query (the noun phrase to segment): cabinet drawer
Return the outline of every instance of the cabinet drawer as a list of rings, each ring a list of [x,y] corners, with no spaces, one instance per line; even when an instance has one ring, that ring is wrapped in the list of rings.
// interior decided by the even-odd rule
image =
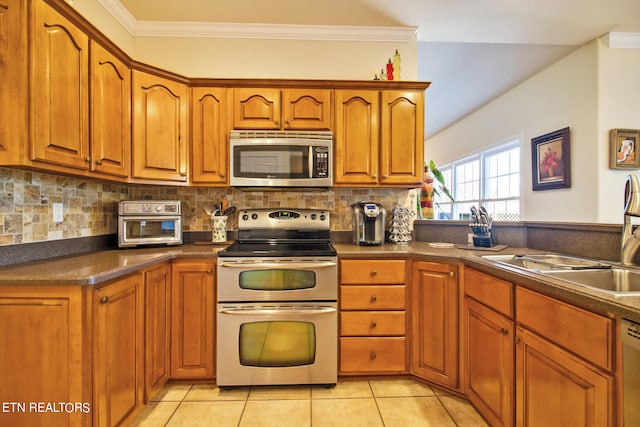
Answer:
[[[388,286],[341,286],[340,291],[340,301],[342,309],[353,310],[404,310],[406,307],[406,286],[390,285]]]
[[[340,372],[365,372],[369,373],[382,372],[395,372],[402,373],[406,372],[405,359],[405,338],[398,337],[396,338],[340,338]]]
[[[406,279],[406,260],[377,260],[342,260],[340,264],[341,266],[341,278],[340,282],[343,284],[404,284]]]
[[[403,311],[372,311],[370,312],[342,312],[340,315],[340,336],[404,336],[406,332],[406,313]]]
[[[516,287],[516,321],[546,338],[591,362],[608,370],[612,370],[613,364],[612,344],[613,340],[613,323],[610,319],[529,290]]]
[[[470,269],[464,269],[464,291],[466,295],[507,316],[513,319],[513,284],[483,273]]]

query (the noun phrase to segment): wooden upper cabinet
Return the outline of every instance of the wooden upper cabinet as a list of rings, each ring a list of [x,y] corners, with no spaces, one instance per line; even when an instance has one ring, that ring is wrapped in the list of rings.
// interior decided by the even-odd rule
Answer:
[[[233,128],[238,129],[295,130],[331,130],[331,90],[321,89],[288,89],[266,88],[234,88],[233,111],[234,111]]]
[[[228,116],[228,90],[224,88],[217,88],[195,87],[192,91],[192,123],[191,182],[199,184],[211,184],[226,185],[228,181],[227,171],[228,157],[228,142],[227,138],[229,125]]]
[[[31,131],[31,160],[78,169],[88,170],[89,150],[89,128],[88,124],[89,98],[88,86],[89,76],[89,37],[43,1],[33,1],[31,61],[31,89],[30,106],[32,122]]]
[[[424,92],[386,91],[381,92],[381,140],[380,183],[392,185],[419,185],[421,181],[424,161]]]
[[[22,0],[0,0],[0,53],[0,112],[0,162],[8,164],[17,162],[20,154],[28,144],[28,128],[27,121],[29,104],[25,100],[27,96],[27,51],[26,47],[27,35],[27,3]]]
[[[133,97],[133,113],[132,178],[180,182],[186,182],[188,164],[187,159],[189,94],[187,86],[181,83],[139,71],[135,69],[132,73]]]
[[[98,172],[124,178],[129,176],[129,171],[131,139],[131,72],[127,65],[121,61],[96,42],[91,41],[91,161],[91,171]]]
[[[336,118],[335,123],[335,147],[334,158],[335,170],[334,185],[339,186],[369,186],[377,184],[378,176],[379,130],[378,122],[379,112],[379,92],[372,90],[336,90],[335,97]]]
[[[312,129],[313,130],[331,130],[331,90],[317,89],[287,89],[282,91],[282,111],[283,129],[300,130]]]

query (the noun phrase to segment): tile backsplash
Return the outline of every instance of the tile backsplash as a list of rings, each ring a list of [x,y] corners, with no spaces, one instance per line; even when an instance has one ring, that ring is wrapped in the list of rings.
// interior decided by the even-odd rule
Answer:
[[[238,209],[270,207],[305,208],[325,209],[331,212],[331,231],[351,231],[351,204],[358,201],[371,200],[382,204],[389,210],[398,203],[408,207],[415,206],[415,190],[399,189],[333,189],[328,191],[282,192],[244,192],[229,188],[207,187],[176,187],[110,183],[29,171],[0,168],[0,245],[5,245],[111,234],[117,233],[117,204],[120,200],[135,199],[156,199],[181,200],[183,204],[183,217],[184,231],[206,231],[210,229],[210,219],[205,210],[213,210],[214,204],[225,198]],[[64,220],[60,223],[53,223],[53,203],[62,203]],[[229,221],[229,229],[234,230],[236,226],[236,215]]]

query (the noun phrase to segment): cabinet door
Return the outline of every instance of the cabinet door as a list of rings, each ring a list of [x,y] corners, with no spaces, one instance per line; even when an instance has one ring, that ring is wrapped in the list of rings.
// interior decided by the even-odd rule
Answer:
[[[379,91],[353,90],[335,90],[336,121],[335,126],[335,170],[334,185],[339,186],[369,186],[377,184],[378,180],[379,133]]]
[[[152,396],[165,384],[170,374],[170,315],[171,277],[170,265],[166,264],[145,273],[145,402],[149,401]]]
[[[420,185],[424,160],[424,94],[420,92],[382,91],[381,114],[381,146],[380,183],[392,185]]]
[[[143,369],[144,361],[143,342],[144,302],[142,276],[137,274],[97,290],[94,294],[95,313],[94,342],[94,405],[93,409],[95,425],[106,426],[122,425],[143,403]]]
[[[20,156],[28,142],[27,134],[29,127],[27,122],[29,103],[25,102],[28,93],[27,89],[28,69],[26,42],[27,44],[27,2],[20,0],[0,0],[0,53],[0,124],[0,163],[7,164],[20,162]]]
[[[453,265],[421,261],[416,261],[413,266],[411,289],[411,303],[413,340],[412,347],[412,361],[411,365],[412,373],[422,378],[434,381],[439,384],[454,388],[458,388],[458,280],[457,267]]]
[[[612,377],[579,358],[544,340],[528,330],[517,327],[516,362],[516,426],[615,426],[612,401],[614,393],[614,381]]]
[[[96,42],[91,41],[91,170],[97,172],[124,178],[129,176],[129,165],[131,141],[131,72],[125,64]]]
[[[233,121],[234,129],[281,129],[281,98],[279,89],[265,88],[235,88],[233,91],[233,108],[234,114]]]
[[[282,94],[282,116],[284,129],[293,130],[331,130],[331,90],[317,89],[285,89]]]
[[[205,88],[197,87],[192,89],[192,155],[191,182],[200,183],[226,185],[227,179],[228,149],[227,131],[229,127],[227,110],[228,106],[227,88]]]
[[[214,378],[215,307],[214,266],[212,262],[176,262],[172,267],[171,365],[171,378],[208,379]]]
[[[21,286],[17,287],[3,286],[0,290],[0,340],[2,347],[0,354],[0,401],[3,405],[0,411],[0,426],[90,426],[93,409],[91,402],[90,346],[85,345],[83,298],[82,287],[39,286],[35,287]],[[31,405],[41,402],[87,402],[80,410],[71,412],[57,411],[31,410]]]
[[[89,76],[89,38],[69,21],[61,16],[43,1],[34,1],[33,6],[31,86],[30,104],[32,123],[31,138],[32,146],[31,159],[76,169],[88,170],[89,148],[88,104],[89,100],[88,84]]]
[[[474,405],[493,426],[512,426],[514,422],[514,413],[513,408],[514,398],[513,394],[514,386],[514,329],[513,322],[504,316],[469,298],[465,298],[464,304],[463,345],[467,369],[464,380],[465,390],[469,399]]]
[[[132,72],[133,96],[133,166],[132,177],[143,179],[185,182],[187,178],[188,108],[188,88],[183,84],[135,70]]]

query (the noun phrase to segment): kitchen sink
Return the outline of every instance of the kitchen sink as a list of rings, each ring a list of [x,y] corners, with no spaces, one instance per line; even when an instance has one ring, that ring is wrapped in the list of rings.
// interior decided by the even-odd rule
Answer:
[[[543,271],[545,275],[570,282],[587,287],[604,291],[617,296],[632,295],[640,295],[640,272],[633,270],[618,268],[612,268],[611,269],[587,270]]]
[[[596,269],[609,269],[611,265],[599,261],[583,258],[553,254],[530,254],[528,255],[485,255],[483,258],[500,263],[522,268],[530,271],[569,270]]]

